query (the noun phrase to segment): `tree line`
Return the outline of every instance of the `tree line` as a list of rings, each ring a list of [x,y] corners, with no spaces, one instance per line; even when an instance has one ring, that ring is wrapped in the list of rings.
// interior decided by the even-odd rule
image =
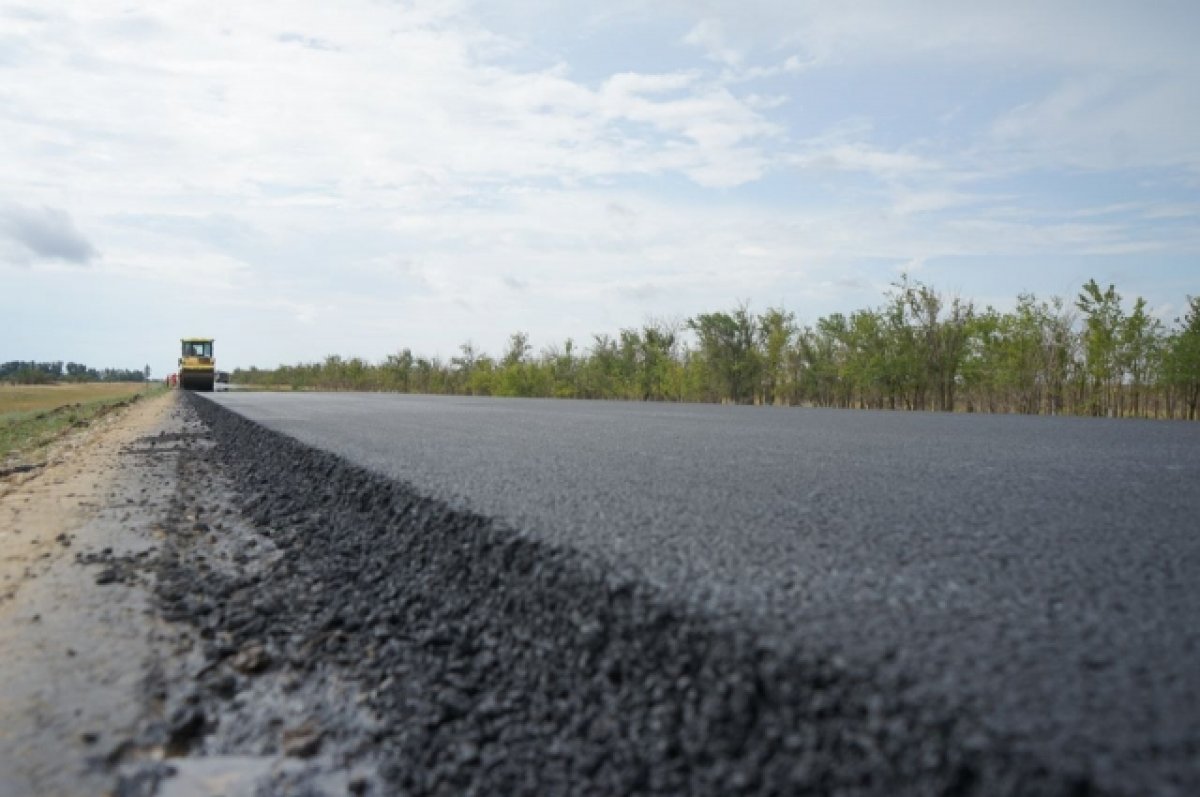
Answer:
[[[58,382],[140,382],[149,379],[150,368],[136,369],[92,368],[80,363],[57,361],[44,362],[30,361],[10,361],[0,364],[0,382],[7,382],[19,384],[50,384]]]
[[[822,317],[807,326],[782,307],[755,314],[746,305],[676,321],[653,321],[612,334],[596,334],[583,350],[571,339],[535,353],[527,333],[515,332],[497,358],[466,342],[450,360],[415,356],[407,347],[377,363],[331,355],[323,361],[268,369],[236,369],[233,382],[271,388],[390,391],[439,394],[822,406],[827,407],[1196,419],[1200,394],[1200,297],[1188,297],[1185,314],[1168,325],[1150,314],[1142,297],[1127,305],[1115,288],[1088,281],[1073,301],[1020,294],[1013,310],[1004,312],[944,293],[906,276],[886,292],[881,306]]]

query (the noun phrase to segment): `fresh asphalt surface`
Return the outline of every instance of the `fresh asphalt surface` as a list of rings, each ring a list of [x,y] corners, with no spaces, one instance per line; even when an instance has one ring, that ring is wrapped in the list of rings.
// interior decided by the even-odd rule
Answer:
[[[1079,763],[1120,788],[1186,792],[1197,784],[1200,745],[1200,425],[1169,422],[618,403],[418,397],[380,394],[277,394],[232,392],[210,398],[254,421],[540,538],[579,549],[701,608],[760,630],[763,638],[825,651],[855,663],[909,674],[930,697],[969,713],[991,731],[1054,762]]]

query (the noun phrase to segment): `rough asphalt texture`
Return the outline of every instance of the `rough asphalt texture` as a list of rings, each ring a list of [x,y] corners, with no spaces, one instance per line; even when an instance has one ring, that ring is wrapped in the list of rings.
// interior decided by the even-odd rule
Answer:
[[[270,531],[281,558],[243,583],[210,580],[206,623],[237,645],[265,639],[273,657],[301,667],[320,644],[354,681],[378,720],[369,732],[391,786],[412,793],[787,793],[805,789],[850,793],[1196,793],[1200,785],[1200,531],[1200,426],[1061,419],[345,395],[226,394],[192,401],[218,440],[213,454],[245,489],[244,506]]]

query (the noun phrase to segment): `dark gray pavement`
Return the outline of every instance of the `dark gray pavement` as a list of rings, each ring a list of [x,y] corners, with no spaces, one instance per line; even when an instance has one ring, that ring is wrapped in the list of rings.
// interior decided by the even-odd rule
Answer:
[[[992,733],[1051,761],[1082,764],[1106,784],[1133,791],[1190,794],[1200,783],[1200,425],[1105,420],[337,394],[222,393],[209,398],[253,420],[413,486],[417,491],[499,520],[526,534],[581,550],[712,613],[758,629],[765,638],[840,655],[851,662],[910,675],[918,692],[971,714]]]

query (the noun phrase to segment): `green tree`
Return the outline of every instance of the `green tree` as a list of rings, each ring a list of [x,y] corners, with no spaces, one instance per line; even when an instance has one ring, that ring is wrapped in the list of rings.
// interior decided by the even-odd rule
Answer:
[[[762,367],[761,359],[756,346],[755,324],[746,307],[742,305],[732,313],[719,312],[699,315],[687,321],[688,328],[695,332],[699,341],[700,352],[708,378],[711,395],[718,400],[739,403],[754,402]]]
[[[544,353],[543,359],[550,371],[552,385],[550,394],[558,398],[577,398],[580,390],[579,365],[579,358],[576,354],[574,340],[567,338],[561,348],[556,346],[548,347]]]
[[[474,388],[473,375],[479,361],[480,356],[472,342],[468,341],[459,346],[460,355],[451,359],[451,365],[454,370],[455,378],[452,383],[459,388],[456,392],[463,392],[470,396],[475,394]]]
[[[415,359],[410,349],[405,348],[396,354],[388,355],[382,367],[384,371],[384,381],[387,389],[403,392],[410,392],[412,388],[411,383]]]
[[[638,360],[639,380],[639,397],[643,400],[665,400],[673,397],[672,366],[677,357],[676,348],[678,340],[677,329],[671,324],[664,322],[650,322],[644,325],[639,340]]]
[[[1119,345],[1123,316],[1120,305],[1121,298],[1112,284],[1103,292],[1094,279],[1085,284],[1075,304],[1084,313],[1084,329],[1083,338],[1087,384],[1091,414],[1096,415],[1108,414],[1114,410],[1116,390],[1121,377]]]
[[[764,403],[780,405],[791,403],[792,399],[791,371],[789,359],[789,354],[797,332],[794,315],[782,309],[770,308],[758,317],[757,322],[761,349],[762,399]]]
[[[1183,416],[1190,420],[1196,420],[1200,401],[1200,297],[1188,296],[1188,309],[1183,317],[1176,319],[1177,328],[1167,341],[1164,366],[1164,374],[1167,385],[1183,401]]]
[[[535,385],[536,381],[529,355],[532,349],[528,334],[524,332],[516,332],[510,335],[508,346],[501,360],[496,389],[496,395],[518,397],[529,397],[535,395]]]
[[[1127,374],[1129,382],[1129,412],[1136,416],[1142,414],[1146,391],[1160,365],[1162,350],[1162,323],[1146,312],[1146,301],[1139,297],[1135,302],[1133,310],[1124,318],[1120,329],[1119,340],[1120,353],[1119,366],[1122,373]]]
[[[912,330],[902,336],[907,350],[915,408],[922,409],[929,405],[934,409],[949,411],[954,409],[959,372],[967,349],[967,336],[974,311],[972,304],[956,297],[948,301],[934,289],[905,275],[900,282],[894,285],[893,304],[895,309],[893,315],[897,328],[908,326]]]
[[[797,371],[800,376],[802,394],[818,406],[849,406],[849,381],[846,374],[846,341],[850,335],[845,315],[835,314],[819,319],[814,327],[806,328],[799,336],[797,343]]]

